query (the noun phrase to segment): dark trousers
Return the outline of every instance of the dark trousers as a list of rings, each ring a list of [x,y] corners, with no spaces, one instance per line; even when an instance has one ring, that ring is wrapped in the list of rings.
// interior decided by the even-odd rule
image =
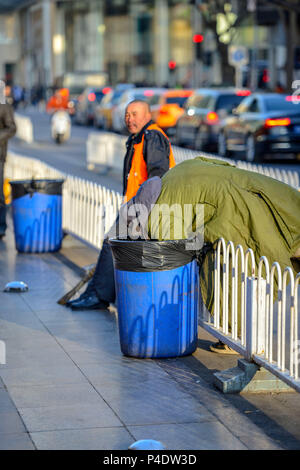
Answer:
[[[5,232],[7,227],[6,222],[6,211],[5,200],[3,191],[4,175],[4,161],[0,161],[0,235],[3,235]]]
[[[99,256],[97,262],[95,272],[87,287],[86,292],[88,294],[96,294],[99,299],[110,303],[114,303],[116,294],[115,295],[115,290],[114,269],[112,252],[109,244],[107,239],[105,239]]]

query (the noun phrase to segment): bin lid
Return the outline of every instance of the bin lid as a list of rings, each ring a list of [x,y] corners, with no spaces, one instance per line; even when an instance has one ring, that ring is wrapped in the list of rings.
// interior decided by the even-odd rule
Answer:
[[[12,198],[15,199],[22,197],[28,194],[32,194],[37,192],[39,193],[51,195],[62,195],[62,186],[65,180],[61,179],[34,179],[30,180],[23,180],[9,181],[12,188]]]

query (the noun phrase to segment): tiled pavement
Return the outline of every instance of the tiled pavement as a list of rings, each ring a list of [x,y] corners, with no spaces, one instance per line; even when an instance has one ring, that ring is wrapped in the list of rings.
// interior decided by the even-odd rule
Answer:
[[[124,357],[120,352],[115,309],[111,311],[74,312],[57,304],[57,300],[80,279],[79,269],[72,269],[74,263],[82,267],[96,261],[97,253],[67,236],[60,254],[18,254],[15,250],[11,223],[7,235],[0,243],[0,338],[6,345],[6,364],[0,366],[0,449],[77,449],[126,450],[136,440],[150,438],[162,441],[168,449],[192,450],[211,449],[237,450],[256,449],[300,449],[300,397],[298,393],[224,396],[212,386],[212,372],[236,365],[236,357],[222,357],[209,351],[208,345],[211,339],[204,331],[199,330],[199,347],[194,355],[184,358],[157,360],[146,360]],[[20,294],[3,292],[4,285],[10,280],[22,280],[28,284],[30,291]]]

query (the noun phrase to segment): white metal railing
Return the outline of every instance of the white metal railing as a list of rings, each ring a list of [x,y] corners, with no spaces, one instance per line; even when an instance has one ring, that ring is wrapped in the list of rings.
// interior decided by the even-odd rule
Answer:
[[[16,125],[17,130],[16,132],[16,136],[20,139],[25,141],[28,143],[32,143],[34,139],[32,122],[30,118],[26,116],[24,116],[18,113],[15,113],[14,117]]]
[[[211,315],[202,303],[200,315],[200,323],[203,328],[244,356],[248,360],[252,361],[268,370],[300,392],[299,367],[300,359],[299,324],[298,320],[300,291],[299,287],[300,279],[300,272],[295,276],[291,267],[286,267],[283,272],[278,262],[274,262],[271,267],[267,258],[263,255],[256,266],[254,252],[249,248],[245,253],[241,245],[235,246],[230,240],[226,243],[222,237],[218,242],[215,252],[214,277],[214,309]]]
[[[68,232],[75,235],[81,239],[88,242],[96,248],[100,248],[104,237],[114,222],[121,204],[122,196],[118,193],[92,182],[78,178],[68,176],[64,185],[63,202],[63,229]]]
[[[93,132],[88,135],[86,157],[88,169],[93,169],[96,164],[100,164],[115,168],[121,171],[125,152],[125,143],[128,138],[112,133],[105,132],[101,133]],[[300,185],[299,175],[297,171],[287,170],[245,162],[240,160],[234,160],[220,157],[217,155],[195,150],[180,147],[172,145],[175,161],[177,163],[200,156],[222,160],[233,164],[239,168],[259,173],[273,178],[290,185],[298,189]]]
[[[11,180],[34,179],[64,179],[63,194],[62,225],[65,232],[70,233],[97,248],[101,247],[104,235],[109,229],[114,222],[121,204],[122,196],[118,193],[100,185],[83,179],[71,176],[61,172],[50,166],[34,158],[25,157],[9,152],[5,167],[5,177]]]
[[[126,149],[126,142],[127,138],[114,133],[108,132],[99,133],[92,132],[88,136],[86,147],[86,153],[87,169],[93,169],[96,164],[104,165],[122,171],[124,157]]]

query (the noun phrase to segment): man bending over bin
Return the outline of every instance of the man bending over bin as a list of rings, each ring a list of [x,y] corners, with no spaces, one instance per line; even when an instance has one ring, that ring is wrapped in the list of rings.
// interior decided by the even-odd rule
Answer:
[[[241,245],[245,253],[248,248],[252,248],[257,264],[261,256],[266,256],[270,264],[277,261],[283,271],[286,266],[291,266],[295,274],[300,271],[300,192],[288,185],[272,178],[253,172],[241,169],[222,161],[197,157],[197,158],[183,162],[166,173],[161,179],[157,177],[148,179],[141,187],[136,196],[121,207],[120,217],[130,209],[143,203],[151,214],[141,225],[140,230],[143,239],[170,240],[188,238],[190,234],[185,233],[185,227],[190,226],[195,229],[194,237],[201,235],[205,250],[186,243],[185,249],[195,249],[195,255],[199,258],[201,294],[203,301],[211,315],[214,311],[214,249],[219,238],[232,241],[235,246]],[[201,227],[197,228],[197,213],[200,207],[203,217]],[[225,353],[223,344],[215,345],[215,349]],[[114,283],[111,283],[111,300],[115,297]],[[113,279],[114,274],[112,265],[109,275]],[[169,217],[174,207],[176,208],[174,216]],[[185,214],[189,214],[190,220],[186,223]],[[242,324],[238,318],[238,325]],[[197,233],[198,228],[201,233]],[[220,298],[222,302],[222,292]]]
[[[266,256],[271,266],[276,260],[283,271],[288,266],[292,267],[294,274],[300,271],[300,192],[288,185],[272,178],[254,172],[243,170],[221,160],[199,157],[183,162],[163,175],[161,192],[152,209],[150,218],[146,227],[150,239],[164,240],[183,238],[185,228],[191,224],[197,232],[197,214],[200,210],[203,216],[202,223],[199,229],[205,249],[200,252],[200,283],[202,299],[209,313],[214,315],[214,249],[219,239],[224,238],[225,242],[232,241],[236,247],[240,244],[245,252],[249,247],[254,251],[256,266],[261,256]],[[216,352],[229,353],[231,348],[217,342],[211,349]],[[144,194],[147,192],[146,187],[151,185],[151,179],[143,185]],[[192,214],[191,221],[185,221],[185,214]],[[222,304],[222,276],[221,275],[220,300]],[[231,286],[229,285],[229,305],[231,305]],[[237,325],[241,325],[240,311]],[[231,315],[229,315],[229,328],[231,328]],[[174,217],[168,216],[174,212]],[[277,282],[275,278],[275,291]],[[191,211],[186,210],[191,206]],[[206,249],[210,246],[211,250]]]
[[[169,169],[175,166],[175,162],[171,146],[168,138],[164,132],[155,124],[151,120],[151,114],[149,105],[145,101],[135,100],[128,104],[125,113],[125,122],[130,135],[126,143],[127,149],[124,161],[123,170],[123,188],[124,202],[128,201],[135,195],[140,187],[147,179],[155,176],[160,177],[164,175]],[[106,238],[99,256],[94,274],[85,291],[79,298],[66,303],[74,310],[85,309],[103,309],[107,308],[109,304],[115,302],[114,272],[112,256],[110,247]]]

